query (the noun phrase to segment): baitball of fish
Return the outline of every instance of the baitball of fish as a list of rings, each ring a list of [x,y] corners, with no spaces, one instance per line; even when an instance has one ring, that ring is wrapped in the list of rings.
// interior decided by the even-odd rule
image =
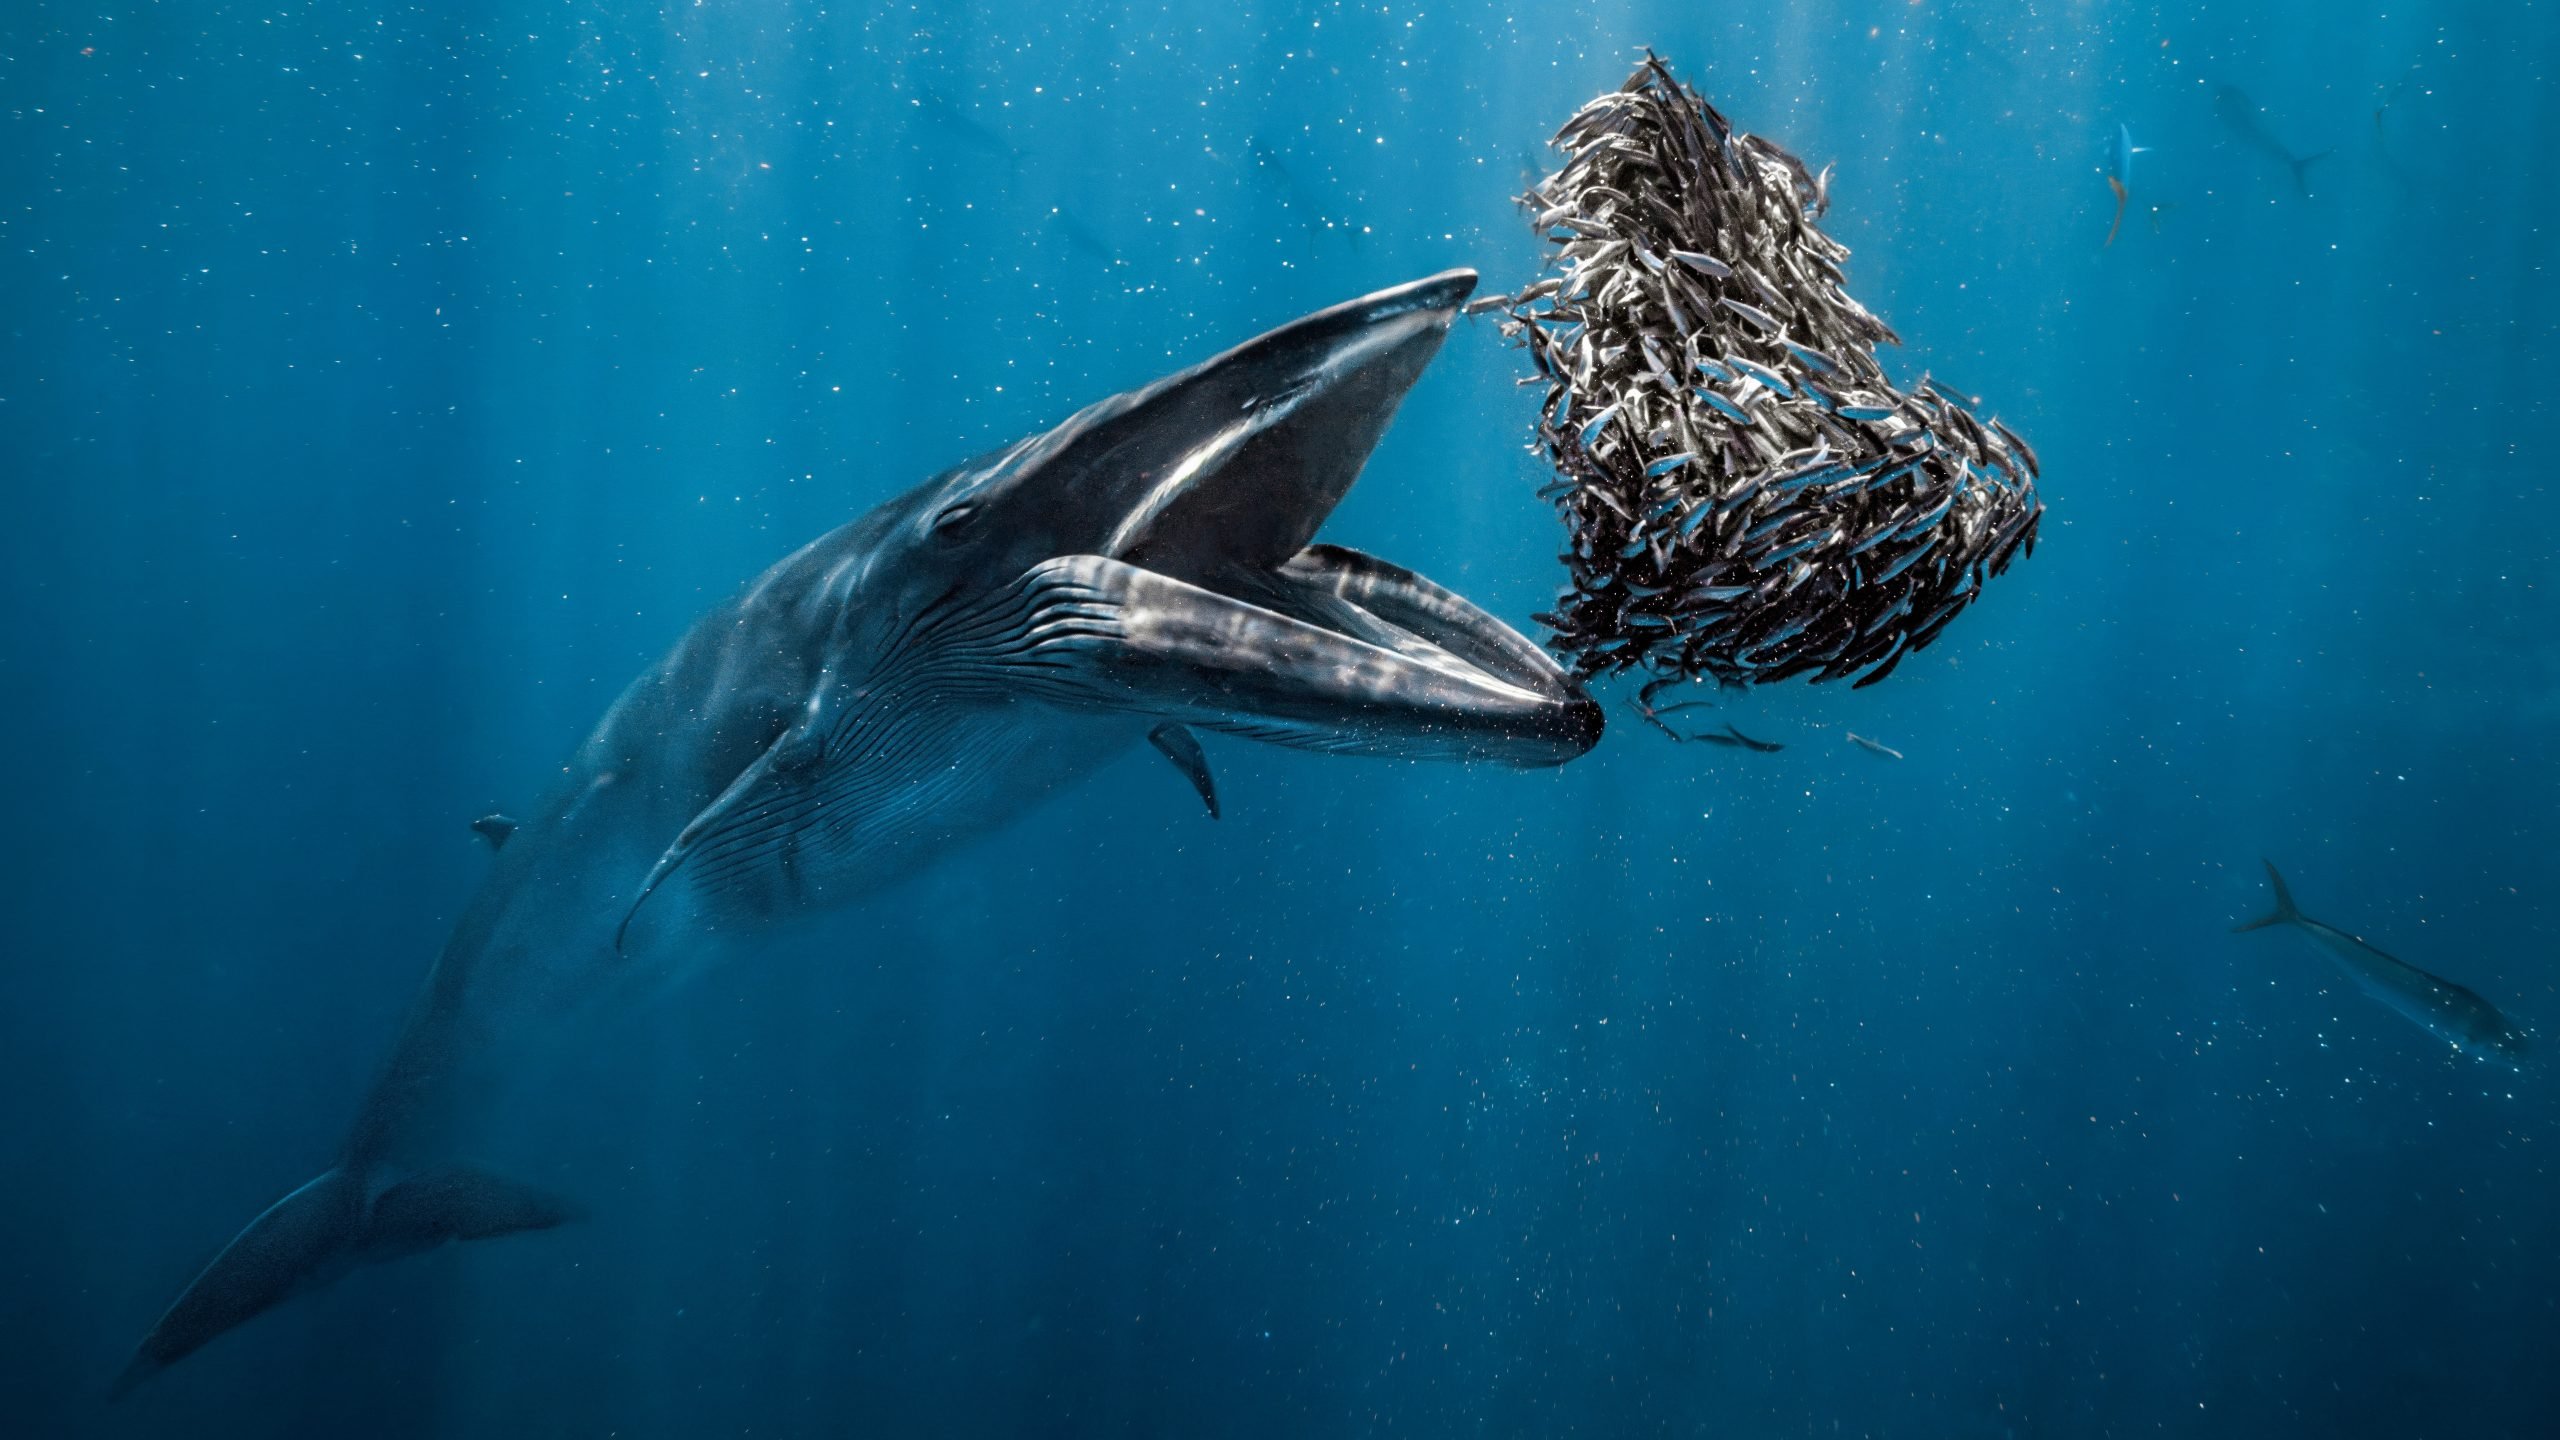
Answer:
[[[1524,197],[1559,269],[1505,302],[1504,332],[1524,345],[1547,386],[1536,438],[1561,477],[1549,488],[1570,533],[1570,587],[1547,616],[1551,648],[1582,678],[1642,668],[1660,684],[1702,678],[1736,686],[1801,676],[1871,685],[1937,636],[2018,555],[2032,553],[2041,514],[2034,452],[1999,420],[1981,420],[1927,379],[1897,390],[1875,359],[1875,345],[1900,338],[1842,289],[1847,249],[1819,230],[1828,183],[1766,138],[1741,133],[1650,53],[1622,88],[1586,103],[1552,139],[1565,163]]]

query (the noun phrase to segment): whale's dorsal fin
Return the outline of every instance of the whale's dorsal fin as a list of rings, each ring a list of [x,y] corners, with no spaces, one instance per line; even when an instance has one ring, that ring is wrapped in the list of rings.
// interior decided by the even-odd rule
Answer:
[[[1214,820],[1221,816],[1213,777],[1205,753],[1196,736],[1183,724],[1168,721],[1149,731],[1148,739],[1190,782],[1204,804],[1210,818]]]
[[[489,844],[492,850],[501,849],[520,826],[518,821],[501,813],[490,813],[471,822],[471,829]]]

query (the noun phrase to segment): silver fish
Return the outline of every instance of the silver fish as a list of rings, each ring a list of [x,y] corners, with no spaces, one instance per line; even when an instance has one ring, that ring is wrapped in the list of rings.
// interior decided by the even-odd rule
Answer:
[[[1691,250],[1679,249],[1672,252],[1675,258],[1704,274],[1719,280],[1729,278],[1733,272],[1730,266],[1711,255]]]
[[[1719,303],[1766,333],[1779,334],[1783,328],[1775,318],[1762,310],[1727,296],[1721,298]]]
[[[1894,760],[1901,760],[1905,758],[1903,752],[1872,739],[1853,732],[1845,732],[1849,742],[1872,753]]]

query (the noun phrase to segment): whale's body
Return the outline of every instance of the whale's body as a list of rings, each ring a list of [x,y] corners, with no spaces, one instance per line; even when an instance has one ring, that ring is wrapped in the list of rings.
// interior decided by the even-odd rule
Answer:
[[[1556,764],[1586,751],[1600,733],[1600,712],[1537,646],[1448,590],[1359,552],[1310,543],[1440,343],[1475,277],[1454,271],[1315,313],[1170,379],[1095,405],[1052,430],[932,479],[790,555],[701,622],[623,694],[572,758],[553,794],[511,830],[492,816],[493,869],[459,920],[334,1165],[255,1219],[180,1296],[138,1348],[119,1393],[261,1311],[362,1264],[462,1240],[550,1227],[574,1215],[568,1202],[458,1161],[522,1041],[595,997],[747,945],[773,919],[816,913],[879,889],[1151,739],[1216,806],[1195,727],[1332,752]]]

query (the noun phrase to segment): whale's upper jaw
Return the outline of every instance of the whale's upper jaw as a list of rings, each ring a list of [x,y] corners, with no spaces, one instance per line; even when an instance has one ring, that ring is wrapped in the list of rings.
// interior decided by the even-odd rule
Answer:
[[[1190,581],[1240,569],[1273,572],[1305,547],[1356,480],[1404,397],[1442,346],[1453,317],[1477,283],[1473,270],[1455,270],[1393,287],[1304,316],[1186,370],[1096,404],[974,467],[965,467],[932,495],[921,519],[929,528],[947,517],[1019,537],[1039,536],[1038,553],[1015,556],[1023,566],[1059,554],[1096,554]]]
[[[1136,497],[1103,554],[1180,578],[1200,579],[1226,569],[1275,570],[1304,548],[1354,484],[1405,397],[1442,346],[1455,313],[1477,284],[1473,270],[1455,270],[1381,291],[1303,317],[1152,387],[1140,404],[1183,411],[1192,442]]]

